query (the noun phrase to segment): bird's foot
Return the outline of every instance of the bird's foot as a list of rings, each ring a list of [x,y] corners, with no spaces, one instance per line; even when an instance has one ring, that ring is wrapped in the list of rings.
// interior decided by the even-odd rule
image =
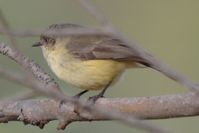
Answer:
[[[95,103],[99,98],[103,98],[104,96],[100,94],[96,95],[91,97],[90,96],[88,100],[93,103]]]

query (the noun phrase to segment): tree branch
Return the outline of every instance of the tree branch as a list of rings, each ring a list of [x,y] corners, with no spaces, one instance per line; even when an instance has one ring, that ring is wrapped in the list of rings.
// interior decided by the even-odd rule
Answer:
[[[56,89],[59,90],[60,90],[60,89],[57,83],[53,81],[55,80],[49,76],[51,75],[49,75],[43,71],[41,67],[38,65],[32,60],[25,56],[20,52],[19,52],[13,48],[10,47],[2,43],[0,43],[0,54],[2,54],[8,57],[13,60],[21,66],[22,66],[26,69],[32,72],[32,73],[36,78],[37,79],[41,82],[47,85],[52,86]],[[28,80],[28,77],[26,77],[27,79],[25,80]],[[31,82],[33,81],[28,81]]]
[[[30,100],[18,101],[0,102],[0,122],[17,121],[22,121],[27,124],[31,124],[39,126],[41,128],[50,121],[55,120],[59,120],[58,129],[62,129],[72,122],[77,121],[92,121],[109,120],[113,120],[108,117],[101,114],[88,112],[87,110],[83,110],[75,112],[76,104],[67,103],[60,106],[60,103],[56,101],[48,99],[43,99],[41,100]],[[118,112],[120,112],[139,117],[139,118],[144,119],[160,119],[180,117],[194,116],[199,115],[199,101],[197,95],[194,93],[188,93],[186,94],[169,95],[161,96],[148,97],[132,98],[102,98],[97,101],[95,105],[101,108]]]

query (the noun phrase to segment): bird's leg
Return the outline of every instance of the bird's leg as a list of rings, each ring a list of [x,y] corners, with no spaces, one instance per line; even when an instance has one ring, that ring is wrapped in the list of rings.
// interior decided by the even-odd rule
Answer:
[[[100,98],[104,97],[104,93],[105,93],[110,84],[111,83],[107,84],[101,92],[97,95],[90,97],[89,96],[89,100],[90,100],[94,103]]]
[[[85,91],[82,91],[74,96],[74,98],[80,98],[80,96],[81,96],[87,92],[89,91],[87,90],[83,90]]]

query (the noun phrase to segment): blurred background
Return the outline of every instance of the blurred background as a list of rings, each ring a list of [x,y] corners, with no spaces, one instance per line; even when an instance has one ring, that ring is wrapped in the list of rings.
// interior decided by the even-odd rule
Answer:
[[[199,1],[193,0],[119,0],[91,0],[110,20],[126,37],[136,42],[142,47],[148,50],[153,54],[172,67],[182,73],[194,80],[199,82],[199,74],[198,70],[199,66],[198,54],[199,44],[199,25],[198,9]],[[0,0],[0,8],[8,20],[12,28],[25,30],[26,29],[44,29],[52,24],[59,23],[75,23],[95,27],[100,26],[96,22],[78,2],[77,0],[19,0],[15,1],[7,0]],[[118,83],[107,91],[106,97],[130,97],[153,96],[169,94],[183,93],[187,92],[187,89],[178,84],[155,71],[148,69],[136,69],[125,72]],[[22,122],[10,122],[7,124],[0,124],[0,132],[5,133],[9,133],[13,132],[18,133],[32,132],[41,133],[53,133],[57,132],[80,133],[84,132],[91,133],[102,133],[106,132],[111,133],[119,132],[128,133],[132,132],[137,133],[142,133],[142,131],[136,129],[132,129],[120,123],[114,122],[79,122],[73,123],[67,127],[65,131],[56,131],[57,121],[48,123],[43,130],[30,125],[24,126]],[[27,38],[17,38],[18,46],[26,55],[33,59],[45,69],[49,73],[53,76],[67,95],[73,95],[81,91],[57,79],[55,75],[51,72],[43,58],[39,48],[32,48],[31,46],[34,42],[38,41],[39,37],[29,37]],[[149,121],[161,127],[170,129],[176,133],[198,132],[199,128],[198,125],[199,121],[199,117],[188,117],[186,118],[181,118],[158,120],[153,120]],[[0,78],[0,98],[7,97],[24,90],[28,90],[28,88],[10,82]],[[6,57],[0,55],[0,65],[5,68],[11,71],[23,72],[17,64]],[[0,35],[0,42],[10,43],[5,36]],[[87,97],[99,92],[92,92],[85,96]]]

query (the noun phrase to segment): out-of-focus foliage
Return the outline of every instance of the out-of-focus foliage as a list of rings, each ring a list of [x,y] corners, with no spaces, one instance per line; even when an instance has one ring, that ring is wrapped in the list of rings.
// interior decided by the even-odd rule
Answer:
[[[128,37],[138,43],[143,47],[147,49],[152,53],[177,70],[192,78],[194,80],[199,81],[199,74],[198,70],[199,66],[198,54],[199,44],[199,25],[198,9],[199,1],[193,0],[119,0],[92,0],[97,7],[112,21],[114,25]],[[51,24],[58,23],[76,23],[91,26],[98,26],[92,17],[80,6],[76,0],[18,0],[14,1],[8,0],[0,0],[0,8],[3,12],[11,25],[15,29],[43,29]],[[128,70],[128,73],[123,74],[120,81],[106,92],[106,97],[125,97],[148,96],[186,92],[186,89],[176,83],[156,72],[152,70],[144,69],[138,69],[136,70]],[[88,133],[94,132],[96,133],[107,132],[111,133],[120,132],[128,133],[132,132],[141,133],[142,131],[136,130],[114,122],[105,122],[82,122],[74,123],[67,128],[64,132],[77,133],[87,132]],[[40,49],[31,47],[31,44],[38,40],[40,38],[36,37],[34,38],[18,38],[18,47],[28,56],[33,59],[44,68],[47,72],[51,73],[60,84],[61,86],[68,95],[75,95],[79,90],[60,81],[51,72],[43,58]],[[178,133],[197,132],[199,120],[196,118],[183,118],[164,120],[156,120],[152,122],[160,126],[168,128]],[[13,132],[18,133],[22,132],[51,133],[58,132],[56,129],[56,122],[52,122],[49,124],[42,130],[32,126],[25,126],[19,122],[11,122],[8,124],[0,124],[0,132],[5,133]],[[0,79],[0,97],[7,97],[20,91],[29,89],[2,79]],[[0,59],[1,65],[10,70],[19,72],[23,71],[17,64],[7,58],[0,55]],[[9,42],[6,37],[0,36],[1,42]],[[96,93],[96,91],[88,94],[89,95]]]

